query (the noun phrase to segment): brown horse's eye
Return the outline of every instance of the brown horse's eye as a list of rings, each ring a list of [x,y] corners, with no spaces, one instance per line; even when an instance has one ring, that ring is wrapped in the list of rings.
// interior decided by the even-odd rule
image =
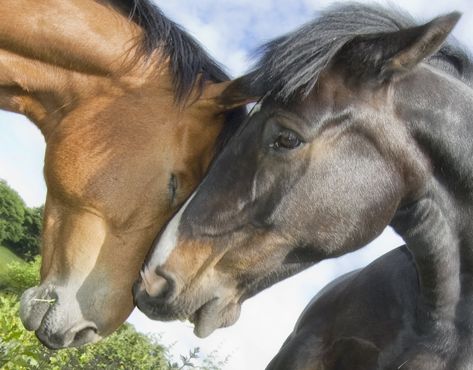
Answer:
[[[288,130],[285,130],[280,132],[277,138],[271,146],[272,148],[277,149],[294,149],[300,146],[302,142],[297,135],[293,132]]]

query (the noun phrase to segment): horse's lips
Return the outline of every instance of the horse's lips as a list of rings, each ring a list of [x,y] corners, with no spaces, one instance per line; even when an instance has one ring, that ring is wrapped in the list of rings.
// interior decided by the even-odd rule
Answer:
[[[241,306],[237,303],[225,303],[221,298],[214,298],[207,302],[194,313],[188,320],[194,323],[194,334],[203,339],[213,333],[216,329],[233,325],[238,320]]]

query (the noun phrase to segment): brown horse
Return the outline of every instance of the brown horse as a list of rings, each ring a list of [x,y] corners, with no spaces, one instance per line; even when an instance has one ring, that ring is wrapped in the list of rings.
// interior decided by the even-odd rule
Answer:
[[[214,154],[217,145],[231,129],[231,122],[241,111],[229,112],[214,99],[226,85],[227,76],[190,36],[161,14],[159,10],[146,0],[101,1],[85,0],[17,0],[3,2],[0,12],[0,108],[26,115],[41,131],[47,143],[44,172],[48,190],[45,208],[42,250],[41,285],[26,291],[22,297],[20,314],[26,329],[34,330],[41,341],[51,348],[75,346],[97,340],[115,330],[127,317],[133,308],[132,285],[154,237],[160,229],[202,177]]]
[[[444,42],[459,19],[459,13],[451,13],[419,26],[402,12],[376,6],[350,3],[331,8],[311,23],[266,45],[263,56],[254,71],[234,82],[222,96],[227,101],[263,97],[245,124],[233,136],[193,195],[167,225],[144,267],[143,280],[134,287],[138,307],[153,319],[187,317],[194,322],[196,335],[207,336],[217,328],[232,325],[238,318],[242,302],[273,284],[326,258],[335,257],[362,247],[390,224],[403,237],[414,256],[419,274],[420,289],[416,301],[416,317],[399,334],[399,339],[381,368],[424,369],[450,369],[451,360],[463,354],[473,340],[472,300],[473,296],[473,163],[473,125],[473,62],[458,46]]]

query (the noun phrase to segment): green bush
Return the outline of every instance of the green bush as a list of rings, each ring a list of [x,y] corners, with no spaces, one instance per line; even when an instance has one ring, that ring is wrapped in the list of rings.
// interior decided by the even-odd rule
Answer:
[[[3,290],[19,295],[28,288],[39,284],[39,278],[40,258],[38,255],[33,261],[28,263],[15,261],[8,264],[7,269],[6,286]]]
[[[35,208],[25,208],[25,214],[22,226],[23,232],[20,239],[16,242],[6,243],[14,252],[26,259],[29,260],[33,259],[36,255],[40,254],[41,237],[43,206]]]
[[[18,316],[19,302],[17,295],[3,292],[0,296],[0,334],[0,367],[5,370],[30,369],[49,369],[53,370],[70,369],[169,369],[166,349],[157,343],[156,339],[137,332],[128,324],[123,325],[116,333],[96,344],[70,349],[55,351],[50,350],[40,344],[33,333],[25,331]]]

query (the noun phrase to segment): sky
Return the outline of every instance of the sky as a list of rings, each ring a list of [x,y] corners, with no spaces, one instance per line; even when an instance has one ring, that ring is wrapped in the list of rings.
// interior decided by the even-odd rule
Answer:
[[[140,331],[159,334],[163,343],[172,344],[172,352],[176,354],[183,353],[196,346],[206,353],[217,351],[220,357],[231,356],[224,370],[262,370],[277,352],[309,300],[325,285],[336,277],[348,271],[364,266],[377,257],[402,244],[402,240],[389,228],[382,235],[368,246],[355,253],[323,262],[262,292],[244,303],[239,321],[233,327],[218,330],[206,339],[199,339],[192,334],[192,324],[178,322],[166,323],[152,321],[136,310],[128,319]],[[184,27],[235,77],[250,68],[252,53],[257,46],[312,19],[318,11],[334,2],[330,0],[181,0],[155,1],[167,16]],[[23,198],[30,207],[44,204],[46,188],[42,176],[45,143],[38,129],[21,116],[0,111],[0,178],[5,179]],[[455,10],[461,11],[463,16],[452,34],[473,51],[473,3],[469,0],[398,0],[394,4],[408,11],[421,21],[427,21],[440,14]]]

